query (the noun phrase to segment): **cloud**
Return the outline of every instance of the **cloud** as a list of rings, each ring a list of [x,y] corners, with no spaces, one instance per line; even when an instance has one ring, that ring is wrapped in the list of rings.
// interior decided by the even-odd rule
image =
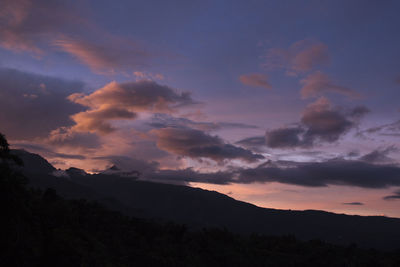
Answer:
[[[0,82],[1,86],[0,95],[0,119],[1,131],[12,139],[22,139],[31,140],[46,137],[51,131],[63,126],[69,126],[74,124],[69,115],[82,111],[82,107],[67,100],[66,97],[74,92],[82,91],[84,86],[83,82],[72,81],[25,72],[12,69],[0,68]],[[36,97],[26,97],[33,95]]]
[[[272,148],[291,148],[305,145],[304,141],[299,138],[300,134],[304,133],[305,130],[300,127],[290,127],[288,128],[280,128],[269,131],[267,131],[265,141],[265,145]]]
[[[151,130],[157,137],[157,146],[162,149],[171,153],[196,159],[203,158],[208,158],[220,162],[229,159],[241,159],[248,162],[253,162],[264,158],[262,155],[254,153],[248,150],[225,143],[222,139],[217,136],[212,136],[207,134],[202,131],[188,128],[162,128],[162,129]]]
[[[369,128],[365,130],[359,132],[359,135],[370,134],[377,134],[383,136],[392,136],[396,137],[400,136],[400,120],[399,120],[392,123],[382,125],[374,127]]]
[[[101,143],[100,139],[96,134],[90,133],[85,133],[72,131],[71,128],[65,127],[60,127],[50,132],[49,136],[44,140],[48,144],[57,147],[63,147],[80,148],[84,148],[93,149],[101,147]]]
[[[110,120],[133,119],[137,117],[136,113],[132,112],[128,110],[114,107],[102,107],[95,110],[90,110],[73,115],[70,117],[77,123],[73,127],[73,131],[84,132],[92,132],[104,134],[110,133],[116,129],[111,125]]]
[[[195,121],[185,118],[178,117],[174,117],[168,114],[157,113],[153,115],[153,116],[148,124],[155,128],[165,128],[169,127],[180,128],[190,128],[205,131],[212,131],[229,128],[253,129],[259,128],[257,126],[241,123],[219,122],[203,122]]]
[[[165,79],[164,75],[157,73],[154,74],[154,73],[140,71],[136,71],[132,74],[139,80],[144,80],[142,79],[151,80],[163,80]]]
[[[138,171],[143,174],[144,173],[151,173],[156,171],[159,167],[159,163],[158,163],[154,161],[148,161],[141,159],[134,158],[127,156],[123,156],[109,155],[107,156],[101,156],[95,157],[92,159],[99,160],[104,160],[108,161],[111,165],[116,166],[121,170],[126,171]]]
[[[400,200],[400,190],[395,192],[393,193],[395,194],[386,196],[382,199],[387,200]]]
[[[243,139],[235,143],[241,145],[242,145],[246,147],[255,147],[265,145],[266,142],[265,137],[266,136],[254,136],[256,137],[251,137]]]
[[[55,159],[53,158],[69,159],[73,159],[82,160],[86,159],[86,156],[78,154],[72,154],[62,153],[56,152],[49,148],[45,145],[28,143],[12,143],[12,146],[19,149],[30,150],[28,151],[38,153],[42,156],[46,158],[50,158]]]
[[[106,134],[115,130],[111,123],[112,120],[130,119],[131,120],[136,118],[138,112],[160,112],[171,113],[183,106],[195,104],[188,92],[184,92],[180,93],[170,87],[158,84],[153,81],[145,80],[140,81],[122,83],[112,82],[92,93],[87,95],[79,93],[70,95],[68,99],[73,102],[88,108],[88,110],[75,114],[71,117],[76,124],[71,129],[80,132],[90,132],[102,134]]]
[[[364,205],[364,203],[358,202],[348,202],[344,203],[341,204],[345,205],[350,205],[359,206]]]
[[[395,82],[396,84],[400,84],[400,76],[399,74],[395,80]]]
[[[272,88],[268,80],[268,76],[264,74],[256,73],[252,73],[254,74],[245,74],[240,76],[239,79],[242,84],[253,87],[260,87],[268,89]]]
[[[225,184],[229,184],[232,180],[231,174],[226,172],[202,173],[195,171],[190,168],[185,169],[177,170],[159,170],[155,172],[147,173],[144,175],[144,179],[150,180],[161,181],[168,181],[191,182],[208,183],[215,184],[219,184],[223,185]]]
[[[79,7],[80,3],[56,0],[3,0],[0,12],[0,47],[13,51],[33,53],[37,57],[56,49],[64,51],[75,57],[82,63],[90,67],[91,71],[101,74],[113,74],[118,71],[127,71],[131,73],[133,69],[146,66],[151,57],[144,47],[129,39],[111,34],[101,29],[82,15],[82,11]]]
[[[322,97],[307,106],[303,112],[299,123],[286,127],[282,127],[266,131],[265,138],[259,137],[254,137],[243,139],[236,143],[249,147],[254,146],[252,142],[259,146],[264,145],[273,148],[286,148],[309,147],[322,142],[326,142],[331,143],[336,141],[350,130],[358,125],[360,119],[370,111],[366,107],[361,106],[348,110],[341,109],[332,107],[331,103],[327,99]]]
[[[40,54],[44,53],[44,47],[52,37],[59,35],[61,31],[65,30],[72,25],[78,26],[82,27],[83,20],[77,16],[77,12],[65,1],[34,0],[2,0],[2,6],[0,12],[0,46],[8,50],[31,52],[36,54]]]
[[[392,186],[400,186],[400,167],[393,165],[377,165],[361,161],[338,159],[321,162],[295,162],[285,161],[267,162],[255,168],[236,168],[223,171],[208,173],[199,172],[190,168],[178,170],[157,170],[145,173],[143,178],[147,179],[189,182],[196,182],[218,184],[243,184],[276,182],[281,183],[309,187],[326,187],[330,185],[351,186],[374,189],[391,187]],[[398,199],[400,195],[400,191],[392,196],[388,196],[388,199]],[[349,205],[361,205],[351,202],[342,204]]]
[[[302,40],[293,44],[287,49],[273,48],[268,50],[266,57],[266,63],[263,65],[268,69],[285,69],[288,75],[296,75],[300,73],[308,72],[318,66],[325,65],[330,62],[330,58],[327,46],[321,42],[313,40]]]
[[[319,98],[317,101],[307,106],[302,115],[301,122],[307,129],[304,135],[304,143],[313,143],[318,140],[329,142],[333,142],[338,140],[340,136],[347,132],[348,130],[356,125],[356,121],[354,119],[355,113],[359,119],[358,113],[352,110],[346,114],[337,109],[334,109],[326,98]]]
[[[281,166],[278,164],[249,169],[243,169],[238,171],[238,177],[236,181],[242,183],[265,182],[277,182],[281,183],[312,187],[324,187],[330,185],[341,185],[354,186],[366,188],[385,188],[391,186],[400,186],[400,168],[395,165],[377,165],[365,162],[338,159],[322,162],[295,163],[295,162]]]
[[[326,94],[327,93],[334,93],[341,94],[347,96],[351,98],[356,98],[361,95],[349,88],[337,85],[329,79],[327,75],[319,71],[316,71],[300,81],[303,86],[301,89],[301,94],[302,98],[318,97]]]
[[[92,71],[102,74],[112,74],[118,71],[140,67],[144,67],[150,58],[150,54],[134,42],[113,37],[111,43],[106,42],[104,39],[102,41],[76,40],[69,38],[58,39],[52,43],[64,51],[76,57],[82,63],[89,66]]]
[[[360,157],[360,160],[373,163],[384,163],[393,162],[394,160],[387,156],[389,154],[393,152],[397,152],[398,150],[398,148],[394,146],[390,146],[386,148],[380,148],[373,151],[369,153],[364,155],[365,156]]]

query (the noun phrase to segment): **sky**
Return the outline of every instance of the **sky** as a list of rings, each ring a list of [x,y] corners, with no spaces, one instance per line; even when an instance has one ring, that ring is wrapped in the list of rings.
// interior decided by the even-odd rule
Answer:
[[[0,5],[0,132],[4,133],[13,147],[40,154],[56,167],[64,170],[74,166],[94,174],[115,165],[124,170],[139,170],[143,180],[187,185],[220,192],[263,207],[298,210],[317,209],[349,214],[400,216],[400,36],[398,32],[400,3],[396,1],[263,1],[259,0],[231,1],[115,1],[1,0]]]

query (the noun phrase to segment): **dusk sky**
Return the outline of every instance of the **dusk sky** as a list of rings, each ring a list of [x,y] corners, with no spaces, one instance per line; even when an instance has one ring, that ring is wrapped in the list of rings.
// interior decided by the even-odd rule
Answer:
[[[139,170],[142,174],[141,179],[194,186],[227,194],[232,197],[264,207],[286,209],[319,209],[347,214],[400,216],[400,1],[265,1],[257,0],[235,1],[114,1],[0,0],[0,132],[4,133],[12,146],[40,154],[56,167],[64,170],[74,166],[90,172],[98,172],[115,165],[124,170]]]

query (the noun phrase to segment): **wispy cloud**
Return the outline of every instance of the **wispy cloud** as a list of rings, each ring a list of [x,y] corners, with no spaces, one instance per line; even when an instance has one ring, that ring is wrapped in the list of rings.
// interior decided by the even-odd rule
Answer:
[[[303,98],[318,97],[324,95],[328,93],[335,93],[344,95],[351,98],[357,98],[361,95],[351,89],[343,86],[337,85],[329,79],[327,75],[319,71],[316,71],[300,81],[303,86],[300,93]]]
[[[391,195],[386,196],[382,199],[387,200],[400,200],[400,190],[395,192]]]
[[[346,205],[357,206],[361,206],[365,204],[361,202],[346,202],[341,204]]]
[[[77,58],[82,63],[89,66],[93,72],[103,74],[112,74],[118,71],[128,71],[137,68],[143,68],[147,63],[151,55],[146,50],[130,40],[119,39],[114,37],[112,41],[108,43],[104,41],[93,41],[78,39],[65,38],[54,41],[53,44],[63,50]]]
[[[264,66],[268,69],[284,69],[288,75],[295,75],[307,72],[314,69],[319,66],[329,64],[330,58],[327,45],[321,42],[314,40],[306,39],[293,43],[288,49],[276,48],[269,49],[265,57],[266,59]]]
[[[242,84],[253,87],[259,87],[267,89],[269,89],[272,87],[268,80],[268,76],[264,74],[257,73],[254,73],[250,74],[245,74],[240,76],[239,79]]]

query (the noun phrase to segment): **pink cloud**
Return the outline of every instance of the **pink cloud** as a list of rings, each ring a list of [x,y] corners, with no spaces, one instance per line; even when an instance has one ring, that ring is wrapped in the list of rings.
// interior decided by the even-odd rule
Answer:
[[[82,27],[83,19],[76,15],[76,11],[65,2],[60,1],[30,0],[3,0],[0,12],[0,46],[6,49],[16,51],[30,52],[36,55],[40,55],[44,53],[46,45],[54,38],[59,35],[72,25]]]
[[[334,93],[341,94],[347,96],[351,98],[356,98],[360,96],[360,94],[356,92],[349,88],[342,86],[338,85],[331,81],[327,75],[319,71],[316,71],[300,81],[303,86],[301,89],[301,94],[302,98],[318,97],[327,93]]]
[[[252,73],[254,74],[245,74],[240,76],[239,79],[242,84],[249,86],[256,87],[260,87],[268,89],[272,88],[268,80],[268,76],[264,74],[256,73]]]
[[[288,75],[296,75],[300,73],[308,72],[318,66],[325,65],[330,61],[329,51],[327,46],[321,42],[317,41],[307,40],[301,40],[291,45],[288,49],[274,48],[268,50],[266,57],[266,63],[263,65],[268,69],[285,69]]]
[[[121,70],[135,68],[140,66],[143,67],[150,57],[146,51],[133,42],[127,40],[123,40],[115,37],[109,43],[105,42],[96,42],[84,40],[78,40],[66,38],[56,40],[53,44],[62,50],[72,55],[84,64],[89,66],[94,72],[101,73],[114,73]]]

